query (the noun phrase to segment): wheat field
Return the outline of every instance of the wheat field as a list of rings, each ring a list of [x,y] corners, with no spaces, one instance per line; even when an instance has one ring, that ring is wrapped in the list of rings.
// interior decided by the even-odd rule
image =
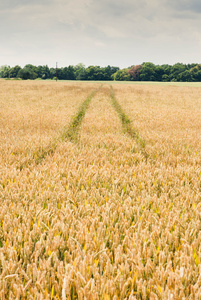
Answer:
[[[58,299],[62,300],[73,299],[115,299],[153,299],[201,299],[201,129],[201,87],[143,85],[77,82],[19,81],[8,81],[0,80],[0,270],[0,299]]]

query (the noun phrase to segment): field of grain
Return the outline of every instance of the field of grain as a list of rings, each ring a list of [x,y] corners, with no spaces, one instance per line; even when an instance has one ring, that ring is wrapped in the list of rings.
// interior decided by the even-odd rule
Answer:
[[[0,299],[49,299],[88,299],[92,300],[105,299],[153,299],[201,299],[201,96],[201,87],[145,85],[73,82],[17,81],[6,81],[0,80],[0,270]]]

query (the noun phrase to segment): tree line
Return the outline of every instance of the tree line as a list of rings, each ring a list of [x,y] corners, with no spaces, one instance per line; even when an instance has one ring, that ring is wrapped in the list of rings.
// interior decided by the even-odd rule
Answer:
[[[27,64],[22,68],[18,65],[12,67],[5,65],[0,67],[0,78],[16,78],[25,80],[30,79],[34,80],[37,79],[47,79],[70,80],[91,80],[95,81],[98,80],[107,81],[111,80],[122,81],[161,81],[168,82],[166,81],[185,82],[196,82],[201,81],[201,64],[195,64],[197,63],[189,64],[177,63],[173,65],[163,64],[165,65],[156,65],[150,62],[145,62],[140,65],[133,65],[127,68],[121,69],[118,67],[108,65],[107,67],[93,66],[85,67],[82,63],[75,66],[69,65],[68,67],[56,68],[49,68],[47,65],[43,66],[35,66],[31,64]]]

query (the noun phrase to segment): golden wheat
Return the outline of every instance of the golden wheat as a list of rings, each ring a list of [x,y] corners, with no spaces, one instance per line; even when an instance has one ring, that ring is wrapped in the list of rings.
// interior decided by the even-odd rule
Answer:
[[[82,104],[100,85],[99,83],[33,82],[0,81],[1,90],[0,95],[0,136],[1,140],[0,159],[0,293],[1,299],[138,299],[201,299],[201,169],[200,165],[201,149],[200,123],[201,117],[200,88],[126,85],[113,85],[114,97],[139,135],[129,135],[123,126],[121,117],[114,109],[110,87],[107,83],[94,95],[82,121],[76,141],[59,138],[68,126]],[[41,161],[37,163],[38,150],[47,146],[55,147],[52,153],[47,152]],[[139,136],[144,141],[143,147],[137,140]]]

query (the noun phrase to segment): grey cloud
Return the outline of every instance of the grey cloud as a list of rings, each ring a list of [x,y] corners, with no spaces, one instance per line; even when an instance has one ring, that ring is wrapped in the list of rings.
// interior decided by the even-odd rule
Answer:
[[[199,46],[201,46],[200,21],[195,12],[201,5],[198,0],[191,1],[187,0],[123,0],[39,0],[32,1],[20,0],[7,0],[0,4],[0,30],[2,46],[0,44],[0,60],[5,58],[7,48],[8,59],[16,57],[16,61],[20,58],[29,62],[43,60],[48,57],[50,61],[58,60],[64,61],[64,65],[76,63],[82,61],[91,64],[110,63],[116,65],[132,65],[135,58],[139,63],[143,61],[162,60],[167,63],[172,59],[177,61],[183,57],[190,60],[190,56],[199,57]]]
[[[102,15],[100,16],[105,16],[116,17],[125,16],[131,12],[132,11],[137,11],[139,8],[138,2],[136,1],[122,1],[118,0],[116,1],[94,1],[94,5],[93,8],[96,13]],[[143,6],[143,2],[142,0],[140,6]]]
[[[9,9],[7,8],[11,9],[13,8],[22,6],[27,5],[29,6],[30,5],[34,6],[35,4],[39,4],[42,2],[39,0],[32,0],[34,1],[26,0],[8,0],[4,1],[1,1],[0,4],[0,9]],[[50,3],[54,0],[43,0],[42,3],[45,4]]]
[[[199,1],[193,1],[190,3],[189,4],[187,7],[190,8],[188,9],[196,13],[201,13],[201,2]]]
[[[184,12],[189,13],[194,12],[192,13],[200,14],[201,12],[201,4],[200,0],[176,0],[178,1],[170,0],[172,1],[168,2],[170,6],[178,12]]]

